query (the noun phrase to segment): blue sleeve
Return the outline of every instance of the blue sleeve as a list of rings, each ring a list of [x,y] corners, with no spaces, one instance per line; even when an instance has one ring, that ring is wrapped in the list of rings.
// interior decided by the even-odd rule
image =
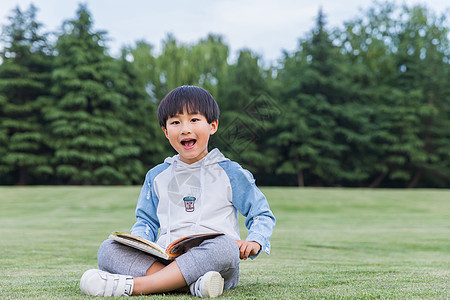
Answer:
[[[247,236],[246,241],[257,241],[261,246],[261,250],[269,254],[270,252],[270,239],[276,222],[275,218],[269,207],[268,202],[265,196],[256,185],[253,176],[249,171],[244,170],[238,163],[226,161],[228,162],[219,163],[224,169],[228,175],[230,180],[232,191],[232,198],[233,204],[245,218],[246,216],[245,225],[249,231]],[[259,253],[252,257],[250,258],[255,258]]]
[[[158,235],[160,224],[157,215],[157,208],[159,203],[159,199],[156,195],[153,184],[153,181],[156,175],[163,171],[167,166],[163,169],[161,164],[148,172],[141,190],[136,208],[135,214],[137,219],[131,230],[132,234],[139,236],[151,241],[156,241]]]

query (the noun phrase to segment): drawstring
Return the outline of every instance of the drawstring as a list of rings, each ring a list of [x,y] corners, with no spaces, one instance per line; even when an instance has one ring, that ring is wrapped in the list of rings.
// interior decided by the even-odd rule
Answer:
[[[167,198],[168,200],[168,207],[167,226],[167,233],[166,246],[168,246],[170,244],[171,240],[171,224],[170,220],[171,212],[171,202],[169,194]],[[177,160],[174,160],[172,165],[171,172],[171,179],[169,180],[169,184],[175,177],[175,171],[177,163]],[[169,188],[167,190],[169,193]]]
[[[202,215],[203,209],[204,204],[205,204],[204,198],[205,184],[205,159],[203,159],[201,164],[200,179],[200,197],[201,201],[200,210],[198,217],[196,221],[195,228],[195,232],[196,234],[199,233],[199,228],[200,220]]]

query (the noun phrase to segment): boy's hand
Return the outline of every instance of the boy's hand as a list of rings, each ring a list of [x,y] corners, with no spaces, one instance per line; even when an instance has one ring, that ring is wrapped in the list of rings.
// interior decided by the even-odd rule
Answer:
[[[249,256],[256,255],[259,251],[261,248],[260,244],[256,242],[252,241],[249,241],[238,240],[234,241],[236,242],[239,248],[240,252],[240,259],[246,260]]]

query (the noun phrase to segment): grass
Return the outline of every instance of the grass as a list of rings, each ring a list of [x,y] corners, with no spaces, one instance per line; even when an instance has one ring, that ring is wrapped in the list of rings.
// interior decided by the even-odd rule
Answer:
[[[277,225],[272,238],[272,252],[270,256],[263,254],[255,260],[241,262],[241,278],[238,287],[224,293],[224,298],[241,299],[295,299],[302,298],[349,299],[398,298],[405,299],[450,299],[450,190],[397,190],[263,188],[277,219]],[[112,230],[128,231],[134,221],[134,210],[140,187],[0,187],[0,299],[86,299],[79,290],[78,281],[85,270],[96,267],[96,252],[99,245]],[[194,299],[185,293],[151,296],[157,299]]]

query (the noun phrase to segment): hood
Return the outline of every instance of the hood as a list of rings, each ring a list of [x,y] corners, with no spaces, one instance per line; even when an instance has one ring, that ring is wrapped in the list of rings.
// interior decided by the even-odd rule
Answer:
[[[190,164],[188,164],[180,160],[178,154],[171,157],[166,158],[163,162],[173,165],[175,161],[175,168],[192,169],[201,168],[203,163],[204,167],[205,166],[216,164],[223,161],[228,161],[229,159],[224,156],[216,147],[215,149],[211,150],[205,157],[198,161],[194,163]]]

